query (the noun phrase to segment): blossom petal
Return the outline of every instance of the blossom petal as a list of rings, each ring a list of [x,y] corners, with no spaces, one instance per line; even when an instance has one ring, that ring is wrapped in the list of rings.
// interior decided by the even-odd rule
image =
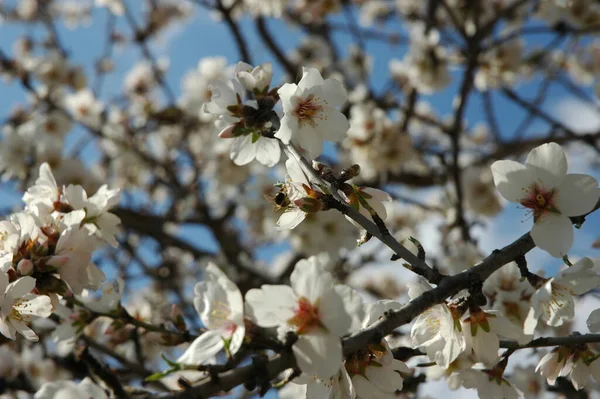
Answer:
[[[482,329],[484,328],[477,328],[475,337],[472,335],[470,323],[465,323],[464,329],[466,342],[467,342],[467,347],[471,347],[477,359],[487,365],[493,365],[498,358],[499,342],[498,336],[493,332],[487,332]]]
[[[573,243],[574,237],[574,233],[572,223],[567,216],[553,213],[546,215],[535,223],[530,233],[535,245],[548,252],[553,256],[559,258],[567,254]]]
[[[272,167],[279,162],[280,158],[280,149],[278,141],[270,138],[261,137],[255,144],[256,150],[256,157],[257,161],[264,165],[268,167]]]
[[[8,276],[9,275],[4,272],[1,272],[0,275],[0,295],[5,293],[6,289],[7,288],[9,284],[9,280]]]
[[[190,365],[197,365],[202,364],[214,357],[224,346],[223,339],[216,331],[208,330],[198,337],[192,343],[177,360],[178,363]]]
[[[18,308],[19,313],[23,315],[31,315],[39,317],[49,317],[52,313],[52,305],[50,297],[46,295],[31,295],[32,298],[21,304]]]
[[[366,368],[365,375],[369,381],[375,385],[378,388],[388,393],[393,393],[397,391],[402,389],[403,383],[403,378],[393,368],[389,367],[375,367],[371,366]]]
[[[264,285],[259,289],[252,289],[247,292],[245,297],[246,301],[246,312],[249,317],[256,321],[259,326],[266,327],[275,327],[281,325],[286,324],[288,320],[294,316],[295,308],[297,306],[298,298],[291,287],[280,285]]]
[[[581,390],[586,384],[589,380],[590,372],[589,368],[580,358],[574,365],[572,370],[570,374],[570,379],[573,385],[576,390]]]
[[[9,322],[15,330],[25,337],[28,340],[36,342],[40,339],[35,332],[27,326],[27,324],[23,321],[10,317]]]
[[[10,284],[6,290],[6,295],[11,297],[15,299],[19,298],[31,292],[35,287],[36,280],[29,276],[25,276],[20,278],[14,282]]]
[[[0,320],[0,333],[6,337],[7,338],[14,340],[16,339],[16,333],[15,335],[16,330],[14,329],[8,320]]]
[[[592,311],[588,317],[587,321],[586,323],[590,332],[595,333],[600,332],[600,308],[593,311]]]
[[[304,91],[313,87],[323,85],[324,82],[322,76],[316,68],[311,68],[303,67],[303,74],[302,78],[298,84],[298,88]]]
[[[322,153],[323,147],[323,140],[319,133],[312,125],[308,124],[304,124],[298,127],[297,133],[294,137],[294,141],[298,143],[304,150],[308,151],[311,157],[314,158],[318,157]]]
[[[566,174],[568,168],[566,156],[561,146],[556,143],[546,143],[531,150],[526,160],[526,165],[528,169],[532,171],[541,182],[546,189],[551,189],[559,185]]]
[[[558,194],[555,200],[556,206],[563,215],[570,216],[577,216],[585,214],[592,210],[597,203],[600,197],[600,192],[596,179],[591,176],[583,174],[567,174],[558,188],[557,193]]]
[[[347,286],[348,290],[341,288],[339,291],[330,289],[320,298],[318,304],[319,308],[320,320],[332,335],[341,336],[349,332],[350,327],[353,323],[352,314],[347,312],[346,307],[353,308],[357,300],[357,296],[353,293],[351,288]],[[361,320],[357,320],[354,325],[359,326]],[[350,303],[345,303],[346,299]]]
[[[301,183],[309,185],[308,179],[306,177],[299,162],[295,159],[289,158],[285,163],[287,173],[292,182]]]
[[[308,374],[313,374],[322,379],[328,379],[338,372],[342,364],[342,347],[340,338],[331,334],[323,332],[319,332],[309,334],[301,335],[293,346],[293,351],[298,365],[301,370]]]
[[[298,89],[298,86],[295,84],[286,83],[280,87],[277,91],[280,97],[284,113],[290,112],[294,107],[291,100],[292,97],[295,96]]]
[[[306,217],[306,213],[298,209],[292,209],[292,210],[284,212],[280,217],[276,223],[277,230],[293,229],[303,221]]]
[[[296,265],[290,277],[290,284],[294,291],[298,296],[307,298],[312,303],[319,301],[323,295],[329,291],[333,291],[334,282],[330,273],[326,272],[322,266],[315,257],[310,257],[312,258],[300,260]]]
[[[337,295],[341,297],[344,305],[344,312],[351,317],[352,321],[348,332],[353,332],[361,329],[365,320],[366,310],[362,297],[359,292],[347,285],[341,284],[337,284],[334,289]],[[393,300],[388,302],[394,302]]]
[[[322,107],[321,118],[317,120],[317,128],[320,135],[323,140],[335,142],[341,141],[345,138],[350,126],[348,119],[341,112],[334,108],[326,105]]]
[[[530,173],[525,166],[517,162],[508,160],[495,161],[491,166],[491,169],[495,185],[501,195],[509,201],[514,202],[520,202],[521,199],[525,197],[527,192],[534,180]]]
[[[222,113],[221,110],[226,110],[228,106],[235,105],[238,103],[235,92],[226,82],[219,80],[215,80],[210,83],[208,87],[212,94],[211,97],[211,102],[221,109],[219,110],[209,110],[209,112],[218,113]],[[212,104],[208,103],[207,105]]]
[[[239,326],[238,324],[238,326],[231,336],[229,344],[229,350],[231,354],[234,354],[238,352],[242,345],[244,341],[245,333],[245,326],[243,325]]]
[[[289,114],[285,114],[280,121],[280,126],[278,130],[275,134],[275,137],[279,138],[283,143],[288,145],[295,132],[298,132],[299,128],[298,120],[293,116]]]
[[[234,139],[230,149],[230,157],[236,165],[242,166],[247,164],[251,162],[256,156],[256,152],[257,148],[252,142],[252,136],[250,133],[249,135],[241,136],[237,137]]]
[[[517,340],[521,344],[526,344],[531,340],[523,332],[522,328],[518,326],[513,323],[499,311],[489,310],[485,313],[489,315],[493,315],[496,317],[488,317],[488,321],[492,331],[505,338]]]
[[[329,106],[339,107],[345,103],[348,97],[347,92],[344,86],[341,82],[336,79],[332,78],[327,78],[323,83],[323,94]]]

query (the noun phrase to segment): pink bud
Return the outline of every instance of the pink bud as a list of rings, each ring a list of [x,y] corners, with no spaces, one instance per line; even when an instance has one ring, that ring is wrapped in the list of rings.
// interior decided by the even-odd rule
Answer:
[[[232,138],[234,137],[233,132],[235,125],[236,124],[231,124],[223,129],[218,135],[221,138]]]
[[[29,259],[23,259],[21,260],[20,260],[17,266],[17,269],[22,276],[24,276],[29,275],[33,273],[34,266],[32,261]]]

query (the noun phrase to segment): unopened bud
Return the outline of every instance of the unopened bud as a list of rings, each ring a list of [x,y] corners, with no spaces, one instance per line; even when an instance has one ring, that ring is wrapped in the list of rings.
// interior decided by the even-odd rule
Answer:
[[[229,125],[223,129],[221,131],[218,135],[219,138],[232,138],[234,137],[233,132],[235,125],[236,124],[232,124],[230,125]]]
[[[304,212],[309,213],[315,213],[322,209],[322,203],[318,199],[309,197],[304,197],[294,201],[295,205]]]
[[[342,181],[346,181],[351,179],[359,175],[360,171],[360,167],[357,163],[351,166],[351,167],[344,169],[340,172],[340,176],[339,180]]]
[[[17,266],[18,271],[22,276],[26,276],[32,274],[33,272],[34,267],[33,262],[29,259],[23,259],[21,260],[20,260]]]
[[[312,166],[315,171],[326,181],[332,183],[336,181],[337,180],[335,175],[332,169],[326,165],[320,162],[313,160],[312,162]]]

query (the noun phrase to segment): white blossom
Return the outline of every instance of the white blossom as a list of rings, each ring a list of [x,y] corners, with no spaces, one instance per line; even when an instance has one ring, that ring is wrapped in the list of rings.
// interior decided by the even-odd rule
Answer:
[[[522,345],[530,341],[531,337],[524,335],[521,327],[514,324],[500,312],[495,310],[476,310],[472,309],[468,317],[462,321],[462,326],[468,351],[472,350],[476,360],[490,366],[494,365],[498,359],[499,343],[499,336],[510,339],[514,339]]]
[[[7,274],[0,272],[0,292],[3,292],[2,302],[0,306],[0,333],[6,337],[15,340],[17,332],[24,336],[27,340],[37,341],[38,337],[33,330],[29,328],[28,324],[33,320],[40,317],[48,317],[52,312],[51,300],[48,296],[31,294],[35,286],[35,279],[28,276],[22,277],[15,281],[9,284],[9,279]]]
[[[507,380],[501,376],[496,376],[493,371],[484,371],[473,369],[468,370],[464,370],[460,372],[463,387],[468,388],[473,388],[477,390],[479,398],[484,399],[519,399],[522,393]]]
[[[247,64],[237,65],[237,74],[243,82],[233,79],[228,82],[217,80],[212,82],[208,87],[212,94],[210,103],[205,104],[204,111],[218,117],[214,124],[220,129],[219,137],[232,140],[230,156],[236,165],[246,165],[255,159],[262,164],[268,167],[274,166],[280,160],[280,150],[278,141],[272,138],[264,136],[258,127],[252,126],[246,126],[245,121],[241,118],[244,113],[243,109],[251,109],[258,110],[258,103],[254,100],[247,100],[243,102],[245,86],[252,86],[261,87],[265,90],[270,81],[265,65],[259,66],[257,70],[248,72],[245,70]]]
[[[561,147],[555,143],[548,143],[535,148],[530,152],[524,165],[514,161],[496,161],[491,167],[495,183],[501,195],[511,202],[516,202],[529,209],[533,215],[534,223],[531,235],[536,245],[545,250],[555,257],[561,257],[567,254],[573,243],[573,230],[572,223],[569,217],[582,215],[592,210],[600,197],[600,191],[597,187],[597,181],[591,176],[580,174],[567,174],[567,159]]]
[[[237,79],[245,89],[252,92],[256,90],[259,93],[263,93],[270,85],[273,73],[271,63],[266,63],[255,67],[243,62],[239,62],[235,67],[234,73]]]
[[[340,82],[332,78],[324,80],[318,70],[311,68],[304,68],[303,76],[298,85],[286,83],[278,91],[283,107],[284,115],[281,119],[281,125],[275,136],[280,139],[284,144],[288,144],[292,141],[298,144],[314,158],[321,154],[324,140],[337,142],[343,139],[350,126],[348,120],[338,109],[347,99],[346,91]]]
[[[446,368],[466,349],[466,342],[460,321],[460,315],[455,311],[445,304],[432,306],[416,318],[411,331],[411,337],[414,345],[420,348],[424,348],[429,359],[435,362],[441,367]],[[418,284],[413,284],[409,283],[409,295],[413,300],[426,291],[433,288],[420,278]]]
[[[88,125],[93,128],[98,128],[100,124],[101,113],[103,112],[104,108],[103,103],[96,99],[92,91],[88,89],[84,89],[72,94],[67,95],[65,98],[65,105],[74,118]]]
[[[261,289],[251,289],[246,295],[246,308],[249,315],[261,327],[280,327],[289,328],[296,332],[298,339],[293,346],[293,351],[300,369],[308,375],[316,375],[319,379],[327,380],[339,370],[342,364],[342,349],[340,337],[347,333],[352,325],[352,318],[347,309],[356,307],[356,302],[360,302],[360,297],[352,294],[352,291],[341,285],[336,285],[330,273],[325,272],[315,257],[299,261],[290,277],[291,286],[263,285]]]
[[[525,329],[528,334],[533,332],[538,320],[541,320],[550,326],[560,326],[566,321],[573,319],[575,302],[573,296],[580,295],[600,286],[600,276],[594,269],[594,263],[587,257],[582,259],[572,266],[560,272],[556,277],[546,280],[543,284],[533,295],[531,299],[531,307],[525,323]]]
[[[34,399],[79,399],[83,398],[90,399],[108,399],[112,396],[107,395],[106,390],[97,385],[88,377],[86,377],[78,384],[72,381],[58,381],[48,382],[42,385],[40,389],[34,394]]]
[[[243,342],[245,332],[244,317],[244,306],[242,296],[236,285],[214,264],[210,263],[206,268],[204,274],[204,281],[197,283],[194,289],[195,296],[194,305],[204,326],[208,329],[198,337],[178,359],[178,363],[195,365],[204,363],[210,360],[221,350],[226,347],[230,354],[235,354],[240,348]]]

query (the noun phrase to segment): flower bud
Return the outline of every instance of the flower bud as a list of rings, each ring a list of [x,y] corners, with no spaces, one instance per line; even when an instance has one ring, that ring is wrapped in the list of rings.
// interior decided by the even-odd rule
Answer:
[[[17,266],[18,271],[22,276],[26,276],[32,274],[33,272],[34,267],[33,262],[29,259],[23,259],[21,260],[20,260]]]
[[[342,181],[346,181],[351,179],[359,175],[360,171],[360,166],[357,164],[355,164],[350,167],[342,170],[340,173],[340,180]]]
[[[239,63],[236,67],[236,76],[238,80],[246,90],[255,92],[256,93],[264,93],[268,88],[271,82],[273,73],[272,72],[272,65],[269,63],[262,64],[252,69],[250,65],[243,63]]]
[[[312,162],[312,166],[315,171],[326,181],[332,183],[336,181],[337,179],[332,169],[323,163],[313,160]]]
[[[304,212],[309,213],[315,213],[322,209],[322,203],[318,199],[309,197],[304,197],[294,201],[294,204]]]

